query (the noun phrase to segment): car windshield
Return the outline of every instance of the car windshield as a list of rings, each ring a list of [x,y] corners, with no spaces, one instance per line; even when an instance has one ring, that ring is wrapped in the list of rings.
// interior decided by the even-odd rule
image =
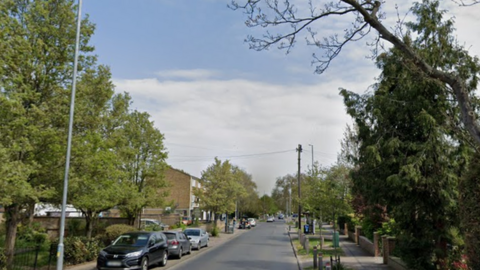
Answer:
[[[200,231],[198,230],[185,230],[185,234],[191,236],[200,236]]]
[[[164,233],[169,240],[176,239],[176,237],[174,233]]]
[[[149,238],[147,234],[125,234],[120,236],[114,241],[112,245],[115,246],[145,246],[147,243]]]

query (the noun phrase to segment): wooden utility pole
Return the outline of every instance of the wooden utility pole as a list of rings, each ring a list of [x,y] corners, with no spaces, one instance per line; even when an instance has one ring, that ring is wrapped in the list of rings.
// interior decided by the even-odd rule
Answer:
[[[301,179],[300,181],[301,175],[301,158],[302,146],[303,145],[299,144],[297,149],[296,150],[298,153],[298,217],[299,221],[298,223],[298,227],[301,233],[302,228],[301,225],[301,218],[302,208],[300,200],[301,200]]]

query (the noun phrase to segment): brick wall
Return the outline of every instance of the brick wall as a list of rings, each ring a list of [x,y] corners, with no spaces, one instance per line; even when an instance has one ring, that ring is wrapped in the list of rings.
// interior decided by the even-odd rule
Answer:
[[[176,210],[189,210],[191,207],[190,203],[191,203],[190,199],[191,193],[191,176],[185,173],[175,169],[168,167],[166,171],[165,179],[171,184],[170,191],[170,195],[166,197],[166,203],[173,200],[177,205]],[[189,215],[188,211],[186,215]]]

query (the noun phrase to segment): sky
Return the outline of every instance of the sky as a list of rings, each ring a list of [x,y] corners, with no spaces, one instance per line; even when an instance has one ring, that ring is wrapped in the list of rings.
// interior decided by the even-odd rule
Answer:
[[[338,90],[343,88],[362,94],[370,91],[380,73],[371,59],[370,49],[366,44],[375,38],[375,32],[366,39],[349,44],[322,75],[314,74],[315,66],[311,64],[313,53],[320,53],[315,47],[307,46],[303,36],[299,37],[293,50],[288,53],[274,48],[260,52],[251,50],[244,40],[249,35],[260,37],[266,29],[246,27],[244,13],[227,8],[228,0],[83,0],[82,13],[97,26],[91,41],[100,63],[110,67],[117,93],[129,92],[133,100],[132,108],[149,113],[155,126],[165,137],[165,146],[168,152],[167,164],[197,177],[213,163],[215,157],[229,161],[251,174],[259,194],[270,194],[278,177],[298,173],[298,144],[302,145],[301,171],[305,172],[313,161],[327,167],[335,165],[346,126],[352,124]],[[445,17],[455,16],[458,40],[474,55],[480,54],[479,16],[480,6],[458,8],[452,1],[442,0],[442,7],[449,10]],[[384,21],[388,29],[394,29],[397,18],[411,18],[408,9],[413,2],[404,0],[395,1],[387,0],[382,7],[386,15]],[[341,34],[350,21],[336,18],[313,26],[320,36],[335,33]],[[305,11],[307,0],[292,0],[300,12]],[[316,4],[326,1],[312,0]]]

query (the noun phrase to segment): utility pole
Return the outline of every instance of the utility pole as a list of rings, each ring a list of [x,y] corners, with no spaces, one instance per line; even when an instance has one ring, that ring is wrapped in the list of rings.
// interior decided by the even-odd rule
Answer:
[[[300,233],[301,231],[301,218],[302,208],[300,200],[301,200],[301,185],[300,181],[301,175],[301,158],[302,146],[303,145],[299,144],[297,149],[296,150],[298,153],[298,200],[299,198],[298,207],[298,214],[299,222],[298,222]]]

